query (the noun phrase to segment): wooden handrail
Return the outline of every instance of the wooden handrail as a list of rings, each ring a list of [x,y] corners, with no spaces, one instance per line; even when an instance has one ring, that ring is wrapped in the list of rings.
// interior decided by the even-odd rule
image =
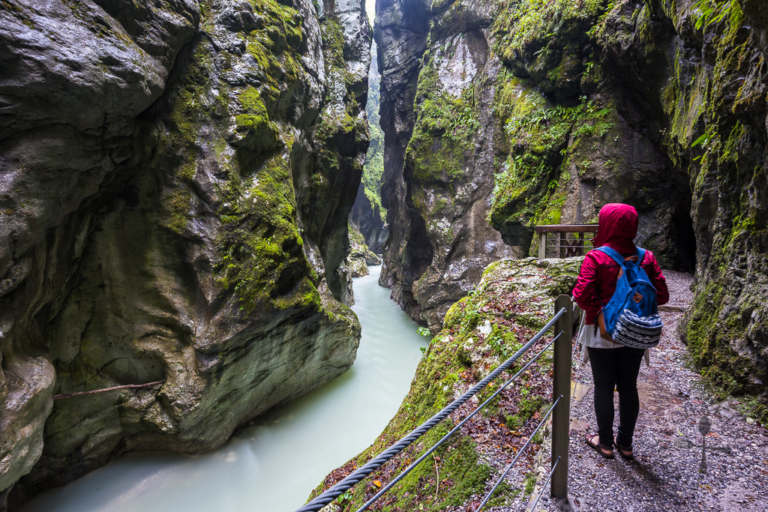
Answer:
[[[536,233],[576,233],[597,232],[598,224],[589,224],[577,225],[540,225],[535,227]]]
[[[559,241],[558,245],[560,258],[564,258],[584,255],[584,243],[592,239],[584,239],[584,233],[597,233],[598,224],[575,224],[571,225],[543,225],[535,226],[535,230],[539,238],[539,245],[538,256],[540,260],[546,258],[546,240],[547,234],[552,233],[559,235]],[[578,233],[578,239],[572,240],[567,240],[567,233]]]

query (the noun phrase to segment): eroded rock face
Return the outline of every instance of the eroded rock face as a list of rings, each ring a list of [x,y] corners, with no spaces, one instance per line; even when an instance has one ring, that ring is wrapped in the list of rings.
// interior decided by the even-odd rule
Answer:
[[[393,289],[392,295],[411,316],[437,332],[449,307],[478,283],[485,267],[494,260],[523,253],[503,243],[501,235],[487,222],[494,184],[493,173],[499,126],[492,112],[493,82],[500,70],[500,63],[489,48],[495,4],[459,1],[430,4],[415,2],[378,2],[377,7],[376,36],[382,68],[382,123],[385,133],[385,183],[382,189],[382,201],[387,210],[391,234],[385,249],[381,283]]]
[[[385,217],[386,213],[381,206],[381,191],[383,172],[384,134],[380,126],[380,89],[381,75],[378,70],[378,60],[372,57],[368,80],[368,100],[366,106],[366,111],[369,122],[370,142],[363,171],[363,176],[355,203],[350,216],[350,223],[356,227],[365,239],[365,243],[375,254],[381,254],[388,235],[388,227],[385,223]],[[374,57],[378,51],[374,42],[371,47],[371,53]]]
[[[158,449],[194,453],[220,446],[238,426],[278,403],[299,397],[346,370],[354,360],[360,333],[356,317],[347,307],[351,281],[342,263],[348,251],[347,220],[357,190],[368,141],[365,106],[370,37],[360,1],[313,6],[308,0],[285,4],[270,0],[207,3],[202,13],[195,1],[170,0],[150,5],[112,0],[75,2],[9,2],[0,11],[0,92],[4,115],[0,121],[0,335],[3,363],[0,375],[0,493],[15,484],[10,502],[17,505],[46,487],[63,484],[131,449]],[[103,393],[53,401],[51,395],[163,380],[161,387]]]
[[[369,275],[368,265],[381,265],[381,259],[374,253],[370,249],[365,242],[365,238],[355,226],[350,221],[350,235],[351,251],[346,260],[345,264],[353,278],[362,277]]]
[[[641,216],[639,243],[654,250],[665,268],[696,269],[698,279],[695,303],[684,333],[694,359],[728,393],[756,392],[766,402],[768,344],[765,297],[768,292],[765,233],[768,216],[766,101],[768,78],[764,64],[768,24],[762,3],[749,0],[710,4],[711,11],[693,2],[626,2],[584,9],[562,5],[535,11],[528,1],[500,13],[500,56],[522,86],[535,85],[544,95],[528,92],[526,102],[514,101],[507,120],[513,158],[497,177],[498,189],[491,221],[502,231],[525,228],[526,214],[539,221],[538,210],[554,219],[593,219],[600,205],[612,200],[635,204]],[[542,208],[523,207],[523,201]],[[567,100],[579,93],[578,103]],[[543,103],[524,106],[531,99]]]
[[[750,391],[766,396],[768,344],[764,295],[768,292],[765,231],[768,212],[766,91],[768,87],[765,58],[768,24],[762,1],[704,2],[712,9],[703,9],[693,0],[672,3],[659,1],[585,2],[522,0],[508,3],[444,2],[437,3],[378,1],[376,35],[382,62],[382,120],[386,135],[384,201],[393,231],[385,252],[382,281],[411,316],[428,323],[433,332],[440,326],[446,307],[478,279],[474,266],[487,254],[535,254],[534,225],[595,222],[601,205],[618,201],[635,205],[640,215],[639,245],[652,249],[665,268],[697,271],[697,298],[686,332],[694,358],[714,380],[735,393]],[[472,239],[493,244],[482,252]],[[497,232],[510,248],[499,248]]]

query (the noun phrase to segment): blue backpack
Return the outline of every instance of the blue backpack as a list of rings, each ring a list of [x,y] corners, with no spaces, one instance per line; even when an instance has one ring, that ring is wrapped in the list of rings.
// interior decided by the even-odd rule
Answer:
[[[615,342],[628,347],[640,349],[645,349],[657,346],[660,340],[663,324],[658,311],[656,290],[641,266],[646,250],[637,248],[638,261],[625,260],[617,251],[604,246],[596,249],[606,254],[619,264],[623,271],[617,282],[615,293],[602,311],[605,324],[605,328]]]

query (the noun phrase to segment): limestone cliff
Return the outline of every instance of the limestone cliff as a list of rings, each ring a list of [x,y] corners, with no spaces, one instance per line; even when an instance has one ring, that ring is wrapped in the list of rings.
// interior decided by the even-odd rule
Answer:
[[[382,64],[382,123],[385,133],[385,182],[381,195],[393,231],[384,253],[382,279],[405,310],[437,331],[448,307],[478,280],[485,258],[531,254],[533,227],[538,224],[590,222],[607,201],[634,204],[642,218],[638,243],[655,251],[663,267],[697,271],[697,299],[685,331],[691,352],[710,377],[731,392],[765,393],[768,376],[768,312],[763,298],[768,294],[766,224],[768,220],[766,66],[768,18],[761,0],[642,0],[551,0],[515,0],[507,2],[380,0],[377,5],[376,37]]]
[[[494,184],[493,173],[496,156],[498,123],[492,113],[493,88],[489,86],[499,72],[500,62],[490,52],[489,41],[495,2],[428,2],[395,0],[378,2],[375,34],[382,66],[381,99],[381,118],[385,136],[383,204],[387,211],[390,236],[385,247],[381,284],[393,288],[392,297],[416,320],[428,325],[436,333],[449,307],[478,283],[483,270],[493,260],[523,253],[503,243],[501,235],[488,224],[490,198]]]
[[[346,306],[350,282],[341,265],[348,251],[347,220],[358,187],[368,140],[365,111],[370,35],[361,2],[245,0],[221,1],[166,0],[150,3],[121,0],[7,0],[0,3],[0,176],[0,353],[0,496],[18,504],[45,487],[63,484],[131,449],[157,449],[194,453],[220,446],[236,428],[274,405],[302,395],[343,372],[354,360],[360,333],[356,317]],[[51,395],[163,380],[162,386],[53,400]]]

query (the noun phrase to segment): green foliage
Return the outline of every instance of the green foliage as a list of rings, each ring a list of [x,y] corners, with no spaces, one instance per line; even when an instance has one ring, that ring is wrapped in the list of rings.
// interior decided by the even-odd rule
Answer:
[[[346,492],[342,494],[336,499],[335,503],[343,507],[347,505],[351,501],[353,496],[352,495],[351,491],[347,490]]]
[[[537,412],[544,404],[544,399],[540,396],[534,396],[529,398],[527,397],[520,400],[517,407],[517,413],[515,414],[506,415],[505,418],[507,426],[512,430],[517,430],[524,426],[526,422],[532,418],[535,412]]]
[[[524,481],[524,487],[523,496],[530,496],[533,492],[536,482],[536,475],[533,471],[526,474]]]
[[[539,44],[543,45],[537,51],[540,56],[548,51],[548,43],[556,32],[573,32],[575,36],[581,22],[589,23],[590,20],[602,14],[609,3],[607,0],[586,0],[579,2],[572,0],[520,0],[507,3],[496,18],[494,29],[498,35],[497,51],[506,59],[514,58],[514,52],[522,53],[529,45]]]
[[[696,14],[696,29],[699,30],[703,27],[714,24],[719,23],[725,19],[730,17],[733,4],[732,0],[723,1],[715,0],[698,0],[694,7]]]
[[[366,196],[372,205],[378,206],[382,221],[386,219],[386,211],[381,205],[380,191],[383,181],[383,175],[384,167],[383,162],[384,140],[384,133],[380,126],[380,74],[373,68],[369,75],[369,88],[366,109],[369,125],[370,143],[366,157],[366,162],[363,170],[362,181]],[[375,61],[375,53],[376,47],[375,42],[372,47],[372,67],[377,65]]]
[[[472,89],[467,89],[458,100],[445,93],[435,95],[424,100],[420,107],[419,123],[422,130],[431,134],[439,135],[443,138],[455,143],[461,143],[466,141],[481,128],[474,108],[473,93]]]

